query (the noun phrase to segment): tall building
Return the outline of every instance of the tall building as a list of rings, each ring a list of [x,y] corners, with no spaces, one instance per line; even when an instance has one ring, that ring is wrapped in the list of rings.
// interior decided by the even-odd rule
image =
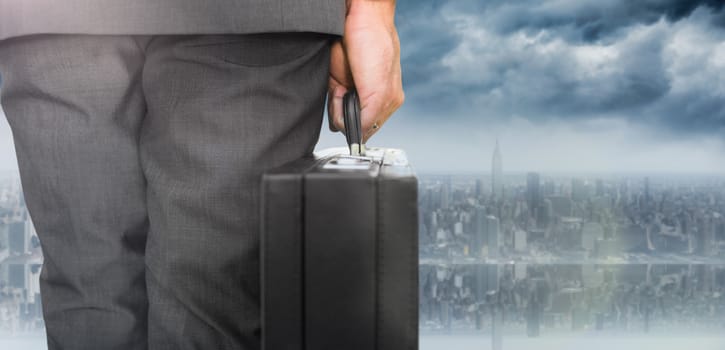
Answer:
[[[8,239],[7,237],[10,254],[20,255],[24,254],[29,251],[29,238],[27,235],[26,222],[15,222],[8,225]]]
[[[478,207],[475,209],[474,224],[474,229],[473,246],[474,256],[482,257],[495,258],[499,258],[499,250],[503,243],[500,233],[499,220],[494,216],[488,215],[485,207]]]
[[[499,258],[499,250],[503,243],[500,234],[499,220],[496,217],[488,215],[485,220],[485,227],[487,239],[488,256],[492,258]]]
[[[484,187],[482,179],[477,179],[475,183],[475,195],[476,197],[480,197],[484,194],[483,187]]]
[[[603,196],[605,191],[604,188],[604,181],[601,179],[597,179],[596,182],[596,195],[599,196]]]
[[[491,182],[492,186],[492,197],[500,200],[503,196],[503,186],[502,163],[502,159],[498,140],[496,140],[495,148],[492,159],[492,178]]]
[[[541,205],[540,178],[539,174],[535,172],[529,172],[527,175],[527,189],[526,193],[527,203],[530,212],[533,218],[537,218],[537,214]]]
[[[6,271],[3,271],[3,275],[7,276],[7,286],[14,288],[23,289],[27,289],[28,287],[30,273],[29,268],[31,266],[22,262],[14,262],[10,263],[2,264],[2,268]]]
[[[542,189],[542,194],[544,197],[549,196],[555,195],[557,193],[556,186],[555,182],[551,180],[548,180],[543,182]]]
[[[499,280],[501,272],[501,265],[497,264],[477,264],[474,268],[474,285],[473,292],[477,301],[481,302],[486,300],[486,294],[491,291],[498,291],[499,287]]]
[[[517,252],[526,252],[527,250],[527,232],[523,230],[516,230],[514,233],[514,250]]]
[[[571,196],[572,200],[579,202],[586,200],[588,196],[588,190],[586,184],[584,180],[580,178],[573,178],[572,181]]]
[[[484,249],[487,245],[488,240],[487,236],[486,223],[486,219],[488,215],[485,207],[480,206],[475,208],[474,221],[474,230],[473,245],[472,249],[474,257],[485,257],[486,255]]]
[[[646,202],[648,202],[651,200],[650,185],[650,179],[649,177],[645,177],[644,180],[644,197]]]
[[[444,209],[448,209],[450,205],[450,195],[451,197],[450,190],[450,181],[446,181],[441,185],[440,192],[440,208]]]

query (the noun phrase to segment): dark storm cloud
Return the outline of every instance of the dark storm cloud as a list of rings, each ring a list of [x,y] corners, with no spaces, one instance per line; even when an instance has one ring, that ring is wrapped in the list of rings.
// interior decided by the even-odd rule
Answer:
[[[567,0],[550,1],[520,0],[500,2],[489,12],[492,26],[505,34],[522,29],[529,30],[553,29],[562,31],[571,37],[587,41],[598,40],[615,33],[624,28],[639,24],[651,24],[663,18],[673,22],[691,15],[694,10],[700,7],[706,7],[719,12],[723,7],[723,0],[704,0],[700,1],[684,0],[653,0],[633,1],[629,0],[595,1]]]
[[[715,132],[723,130],[725,125],[725,88],[717,81],[725,77],[724,68],[716,62],[725,59],[725,51],[718,53],[716,48],[725,38],[725,13],[723,1],[651,1],[592,1],[570,0],[535,1],[499,1],[400,1],[398,20],[403,52],[404,78],[408,103],[420,114],[456,118],[486,117],[499,120],[515,116],[537,121],[552,119],[623,118],[635,122],[648,123],[656,129],[695,132]]]
[[[406,1],[400,3],[398,11],[399,15],[397,22],[400,37],[405,38],[404,47],[401,53],[402,59],[405,63],[406,83],[413,85],[429,83],[432,79],[434,74],[446,74],[446,69],[441,63],[442,58],[459,45],[461,41],[461,35],[449,29],[453,22],[439,14],[446,1]]]

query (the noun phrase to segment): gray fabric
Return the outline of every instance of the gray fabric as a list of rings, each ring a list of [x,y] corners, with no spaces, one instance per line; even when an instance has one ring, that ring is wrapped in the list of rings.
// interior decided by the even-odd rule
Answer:
[[[28,207],[37,229],[45,257],[41,278],[41,293],[50,349],[258,349],[260,332],[259,307],[259,184],[261,172],[311,152],[319,135],[325,98],[331,36],[310,34],[268,34],[224,36],[157,36],[151,37],[54,35],[21,37],[0,42],[0,72],[4,79],[0,97],[14,136],[22,183]]]
[[[211,1],[189,0],[0,0],[0,39],[23,35],[49,33],[78,34],[116,34],[139,35],[182,34],[238,34],[272,32],[291,32],[304,31],[342,35],[344,26],[345,0],[217,0]]]

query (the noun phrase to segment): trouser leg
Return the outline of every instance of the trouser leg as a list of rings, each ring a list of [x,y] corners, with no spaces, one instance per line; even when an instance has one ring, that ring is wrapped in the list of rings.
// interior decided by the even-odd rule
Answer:
[[[258,349],[260,340],[259,297],[259,184],[263,170],[311,153],[320,132],[328,73],[330,36],[309,34],[267,34],[262,35],[170,37],[156,37],[148,47],[143,83],[148,105],[148,114],[143,124],[140,143],[142,167],[148,181],[149,238],[146,252],[149,299],[149,343],[151,349]]]
[[[142,38],[111,36],[76,36],[44,35],[17,38],[0,42],[0,73],[3,77],[1,101],[13,133],[21,179],[27,206],[36,227],[44,255],[40,286],[49,349],[147,349],[147,305],[144,254],[148,224],[145,193],[145,180],[139,163],[138,148],[139,131],[146,109],[141,87],[141,76],[143,64]]]

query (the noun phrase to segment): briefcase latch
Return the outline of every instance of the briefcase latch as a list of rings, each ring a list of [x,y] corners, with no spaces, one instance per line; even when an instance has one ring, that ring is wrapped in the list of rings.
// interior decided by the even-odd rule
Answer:
[[[369,157],[358,156],[344,155],[340,155],[329,160],[324,164],[323,169],[336,169],[359,170],[365,170],[369,169],[374,160]]]

